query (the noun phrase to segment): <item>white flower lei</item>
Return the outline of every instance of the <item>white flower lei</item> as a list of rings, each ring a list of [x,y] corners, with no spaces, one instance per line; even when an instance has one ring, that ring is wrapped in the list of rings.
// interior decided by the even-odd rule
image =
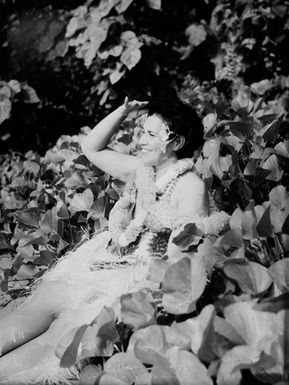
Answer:
[[[127,191],[124,194],[123,198],[128,199],[128,198],[133,199],[133,203],[135,203],[135,192],[137,189],[138,193],[139,201],[143,208],[148,212],[155,202],[156,200],[157,193],[162,194],[177,177],[193,167],[194,165],[194,161],[190,159],[183,159],[178,161],[167,170],[167,172],[155,181],[155,171],[153,167],[143,166],[137,172],[136,176],[134,193],[132,196],[132,187],[130,184]],[[140,220],[137,218],[132,220],[126,228],[121,234],[118,239],[118,242],[120,246],[124,247],[135,241],[140,234],[145,231],[144,218]]]

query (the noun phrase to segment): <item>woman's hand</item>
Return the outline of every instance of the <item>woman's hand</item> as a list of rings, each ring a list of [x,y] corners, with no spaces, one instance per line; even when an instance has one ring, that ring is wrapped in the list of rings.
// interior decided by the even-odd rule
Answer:
[[[125,118],[130,112],[141,110],[150,102],[146,101],[139,101],[135,100],[129,101],[127,96],[126,96],[123,104],[120,108],[123,110],[122,113]]]

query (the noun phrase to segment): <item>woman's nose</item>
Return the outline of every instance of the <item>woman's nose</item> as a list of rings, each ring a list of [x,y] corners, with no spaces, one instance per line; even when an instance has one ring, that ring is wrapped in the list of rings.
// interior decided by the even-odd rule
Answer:
[[[147,134],[146,133],[142,133],[139,139],[139,144],[142,145],[147,144],[148,140]]]

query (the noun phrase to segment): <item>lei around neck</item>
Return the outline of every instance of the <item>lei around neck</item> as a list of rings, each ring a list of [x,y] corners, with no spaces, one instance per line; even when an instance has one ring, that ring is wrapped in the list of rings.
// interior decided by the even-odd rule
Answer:
[[[144,165],[138,169],[136,175],[134,183],[132,185],[129,183],[122,199],[125,199],[133,204],[136,202],[136,191],[138,196],[138,204],[149,213],[150,210],[156,201],[158,193],[160,195],[164,193],[178,177],[194,167],[194,161],[190,159],[182,159],[167,168],[164,174],[158,178],[156,178],[155,168]],[[117,242],[122,246],[126,246],[135,241],[139,235],[143,232],[145,228],[144,224],[145,218],[137,218],[132,219],[129,224],[119,237]]]

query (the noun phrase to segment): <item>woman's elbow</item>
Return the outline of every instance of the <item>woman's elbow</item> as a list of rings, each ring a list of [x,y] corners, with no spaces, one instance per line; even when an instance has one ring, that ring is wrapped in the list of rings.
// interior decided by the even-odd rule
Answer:
[[[80,144],[81,149],[82,153],[86,156],[92,153],[92,152],[96,152],[97,151],[93,149],[90,142],[86,137]]]

